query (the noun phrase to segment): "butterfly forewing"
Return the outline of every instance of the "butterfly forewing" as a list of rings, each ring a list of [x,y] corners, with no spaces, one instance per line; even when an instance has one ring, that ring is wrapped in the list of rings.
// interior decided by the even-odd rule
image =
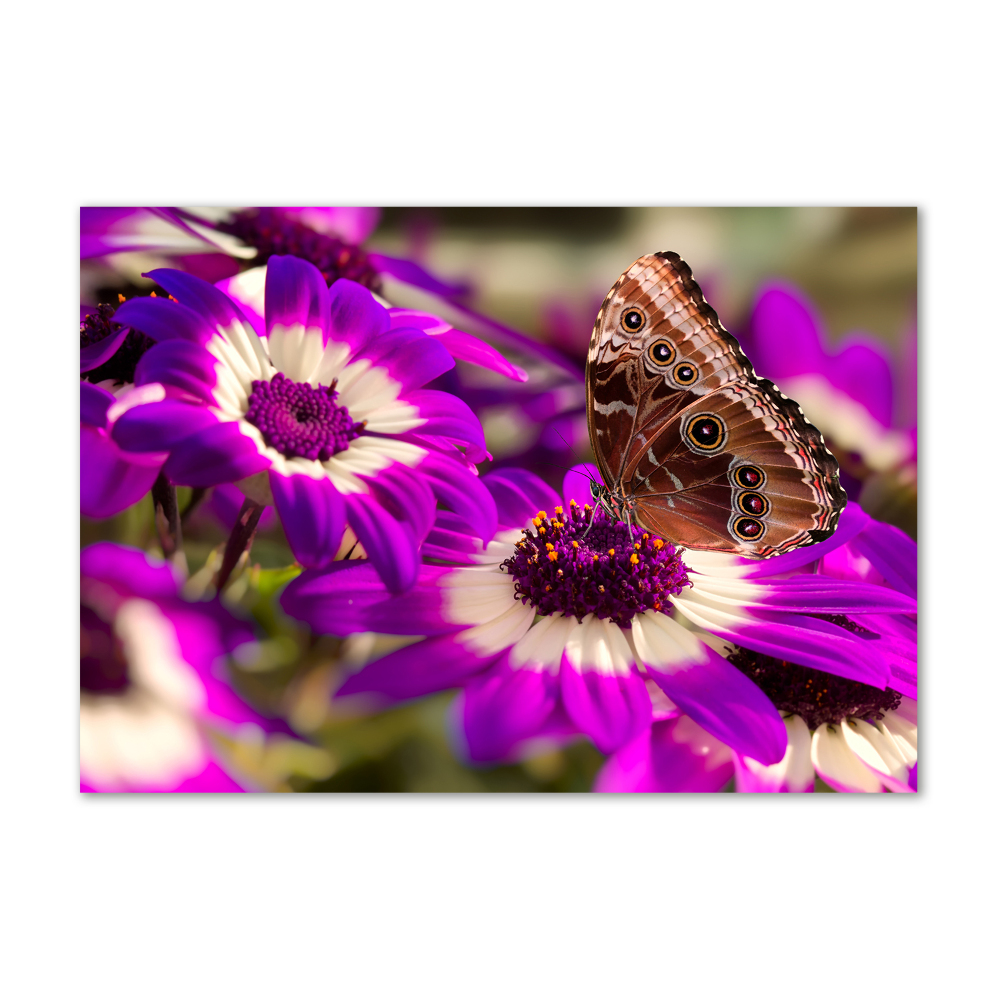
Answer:
[[[641,257],[618,280],[599,311],[588,355],[588,413],[591,441],[604,482],[617,497],[633,497],[638,523],[678,544],[767,557],[820,540],[832,533],[847,498],[839,484],[837,463],[798,406],[765,379],[758,379],[735,338],[724,329],[691,276],[690,268],[674,253]]]

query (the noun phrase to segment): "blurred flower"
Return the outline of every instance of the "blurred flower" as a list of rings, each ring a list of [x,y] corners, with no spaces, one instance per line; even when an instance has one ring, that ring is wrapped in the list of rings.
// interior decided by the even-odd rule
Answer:
[[[845,474],[842,478],[852,499],[857,499],[861,481],[872,473],[884,473],[909,463],[916,457],[916,369],[903,358],[895,365],[887,349],[874,338],[861,332],[850,335],[834,351],[812,306],[800,291],[781,285],[767,285],[759,293],[742,345],[757,368],[797,401],[834,450]]]
[[[482,429],[464,402],[450,395],[420,387],[455,364],[443,341],[391,314],[357,283],[340,278],[330,290],[314,266],[295,257],[274,257],[266,269],[264,337],[259,337],[227,294],[191,275],[165,269],[151,274],[172,297],[132,299],[118,309],[119,322],[137,326],[159,343],[138,362],[136,384],[158,388],[159,397],[126,412],[113,429],[114,440],[125,449],[171,453],[163,470],[172,483],[196,487],[235,482],[254,503],[275,506],[294,556],[304,565],[319,566],[334,559],[340,549],[346,523],[392,590],[407,588],[416,576],[419,544],[431,527],[438,500],[457,511],[474,532],[487,539],[496,527],[493,501],[468,464],[485,458]]]
[[[81,552],[81,691],[80,746],[81,788],[85,791],[241,791],[240,785],[222,769],[206,736],[214,729],[226,732],[245,725],[274,728],[242,702],[224,681],[219,666],[225,654],[254,639],[252,630],[216,603],[194,604],[179,597],[180,579],[170,565],[130,548],[103,541]]]
[[[469,755],[476,762],[508,758],[523,741],[552,732],[583,731],[604,754],[613,752],[648,731],[661,695],[722,744],[756,760],[777,764],[787,750],[787,732],[777,709],[758,685],[714,648],[716,638],[885,688],[892,668],[884,650],[828,616],[873,615],[915,611],[915,601],[890,587],[811,573],[806,568],[859,534],[871,520],[853,504],[845,512],[833,539],[761,562],[675,548],[635,528],[611,521],[585,503],[596,469],[581,466],[566,475],[563,502],[532,474],[511,468],[492,472],[482,480],[497,502],[500,530],[485,548],[452,517],[441,515],[422,548],[425,561],[412,592],[390,595],[369,566],[359,562],[305,573],[290,584],[281,598],[284,610],[320,631],[342,636],[357,630],[428,637],[370,664],[346,681],[337,697],[366,691],[401,700],[456,686],[465,688],[458,708]],[[693,626],[702,626],[713,641],[703,641]]]

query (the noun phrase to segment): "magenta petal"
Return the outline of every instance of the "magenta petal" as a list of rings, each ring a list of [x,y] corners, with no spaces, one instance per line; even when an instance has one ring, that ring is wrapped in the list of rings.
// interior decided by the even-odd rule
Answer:
[[[321,566],[334,560],[343,538],[345,518],[345,506],[343,497],[326,477],[317,480],[305,475],[284,476],[272,470],[268,478],[275,504],[290,547],[297,560],[305,566],[312,567]]]
[[[347,343],[354,353],[360,350],[372,339],[380,336],[389,330],[390,323],[388,311],[374,299],[370,291],[359,284],[348,279],[337,279],[330,288],[331,334],[333,339]]]
[[[820,371],[834,387],[861,404],[885,427],[890,426],[892,420],[893,398],[893,382],[891,368],[884,349],[874,338],[863,334],[853,334],[840,343],[838,352],[826,361]]]
[[[81,428],[80,461],[80,473],[81,513],[88,518],[101,519],[116,515],[138,501],[150,490],[162,467],[164,458],[163,454],[126,456],[108,436],[104,430],[83,424]]]
[[[252,440],[241,433],[236,421],[215,424],[185,439],[182,446],[175,449],[168,460],[165,470],[171,481],[179,485],[205,487],[239,480],[268,469],[270,461],[259,452]]]
[[[358,673],[351,676],[337,692],[336,697],[368,692],[377,693],[399,700],[418,697],[434,692],[458,686],[474,675],[488,668],[500,654],[481,657],[458,641],[454,635],[443,635],[427,639],[401,649],[369,664]]]
[[[107,421],[107,411],[115,401],[115,397],[107,390],[84,380],[80,385],[81,423],[100,428],[104,428]]]
[[[115,423],[111,433],[116,443],[127,451],[136,452],[157,452],[168,451],[187,438],[199,432],[217,425],[219,421],[207,408],[173,400],[163,400],[133,407],[125,412]]]
[[[777,611],[791,611],[810,614],[824,613],[833,614],[917,613],[917,604],[913,598],[884,586],[839,580],[817,574],[800,574],[788,580],[768,581],[766,593],[755,598],[756,606]]]
[[[361,543],[367,556],[385,584],[390,590],[397,593],[407,589],[416,581],[419,565],[417,542],[408,526],[397,521],[369,494],[354,494],[346,497],[346,509],[347,521]]]
[[[767,377],[779,383],[785,377],[818,372],[822,373],[826,359],[821,340],[819,321],[801,293],[789,287],[770,286],[761,293],[752,311],[750,322],[754,347],[753,361],[760,372],[767,372]]]
[[[383,254],[373,253],[368,255],[370,263],[380,271],[406,283],[447,299],[466,293],[470,289],[466,283],[453,284],[444,282],[434,276],[413,261],[388,256]]]
[[[307,622],[314,631],[341,636],[363,631],[407,635],[434,635],[454,632],[457,627],[442,616],[443,595],[438,583],[440,577],[452,571],[443,567],[421,566],[417,582],[401,596],[390,593],[372,565],[366,561],[350,560],[337,562],[323,569],[308,570],[289,583],[280,597],[281,606],[290,616]]]
[[[214,332],[214,326],[209,318],[186,306],[163,298],[144,297],[131,299],[120,305],[115,314],[115,321],[136,329],[158,342],[162,342],[177,338],[200,344],[206,343]]]
[[[612,753],[651,723],[651,702],[643,680],[635,670],[624,676],[602,674],[595,670],[579,671],[572,666],[564,654],[559,676],[563,704],[567,713],[576,725],[589,736],[602,753]]]
[[[564,476],[562,491],[566,504],[573,500],[582,508],[585,504],[593,504],[593,496],[591,490],[591,483],[602,484],[601,474],[596,466],[591,463],[582,463],[571,468]]]
[[[499,522],[502,527],[522,527],[542,509],[551,513],[560,502],[558,495],[545,483],[532,473],[518,468],[508,467],[492,471],[483,477],[483,483],[492,495],[496,504]]]
[[[276,324],[288,328],[299,323],[306,329],[316,328],[322,330],[322,340],[325,345],[330,336],[330,294],[323,276],[313,264],[296,257],[275,255],[268,260],[265,282],[265,325],[268,336]]]
[[[433,525],[436,509],[436,497],[426,478],[401,463],[395,463],[371,477],[363,476],[376,502],[395,520],[408,526],[410,533],[418,543],[423,541]]]
[[[517,744],[535,735],[554,709],[559,695],[559,678],[550,672],[527,669],[512,670],[504,659],[487,673],[475,678],[464,690],[461,714],[470,759],[482,762],[505,759]]]
[[[699,727],[690,718],[683,717],[653,723],[651,727],[610,757],[597,776],[594,787],[595,792],[716,792],[724,788],[733,775],[732,753],[726,746]]]
[[[138,550],[105,541],[92,544],[83,549],[80,555],[81,577],[94,579],[113,584],[124,593],[158,601],[175,599],[182,581],[178,572],[171,564]]]
[[[214,407],[216,401],[212,390],[218,381],[215,368],[217,361],[200,345],[182,340],[171,340],[156,345],[143,355],[135,369],[135,385],[158,383],[174,386]]]
[[[203,316],[213,329],[217,326],[227,327],[236,322],[247,322],[238,306],[223,292],[212,284],[200,278],[176,269],[161,268],[148,272],[145,276],[153,279],[182,304]]]
[[[915,598],[917,594],[917,544],[900,529],[892,525],[872,520],[854,540],[852,544],[892,586]]]
[[[769,765],[781,761],[787,747],[787,732],[779,712],[760,688],[729,662],[708,646],[704,646],[705,660],[670,671],[646,664],[650,675],[674,703],[704,729],[738,753]]]
[[[128,327],[124,327],[112,336],[105,337],[103,340],[80,349],[80,373],[86,372],[97,368],[113,356],[131,331]]]
[[[420,331],[412,329],[391,329],[368,341],[354,356],[353,361],[368,360],[372,366],[384,369],[392,379],[400,385],[400,393],[405,396],[453,368],[455,364],[454,360],[441,343]]]
[[[436,452],[430,450],[420,465],[420,473],[426,478],[438,501],[446,505],[476,537],[487,543],[497,531],[498,519],[496,504],[492,495],[478,476],[458,462]]]

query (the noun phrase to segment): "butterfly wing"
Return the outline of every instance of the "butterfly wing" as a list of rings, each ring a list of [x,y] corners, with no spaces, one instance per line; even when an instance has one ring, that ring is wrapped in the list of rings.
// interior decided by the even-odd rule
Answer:
[[[679,255],[670,252],[641,257],[616,282],[599,312],[588,356],[588,412],[592,445],[605,483],[615,492],[634,499],[637,518],[644,527],[681,545],[766,557],[823,539],[832,533],[847,497],[839,484],[837,463],[799,407],[767,380],[758,379],[735,338],[724,329]]]

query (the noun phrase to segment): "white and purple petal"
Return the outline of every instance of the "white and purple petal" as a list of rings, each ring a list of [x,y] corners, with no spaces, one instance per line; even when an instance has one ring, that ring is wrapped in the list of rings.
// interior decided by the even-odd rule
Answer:
[[[803,719],[797,715],[788,715],[784,720],[788,737],[788,744],[784,757],[777,763],[765,765],[751,758],[735,754],[736,791],[758,793],[803,792],[813,791],[815,776],[811,760],[811,735]]]
[[[345,517],[344,498],[326,478],[318,479],[303,475],[284,476],[272,470],[268,475],[270,489],[290,547],[297,560],[307,567],[321,566],[333,560],[337,554],[344,531]]]

